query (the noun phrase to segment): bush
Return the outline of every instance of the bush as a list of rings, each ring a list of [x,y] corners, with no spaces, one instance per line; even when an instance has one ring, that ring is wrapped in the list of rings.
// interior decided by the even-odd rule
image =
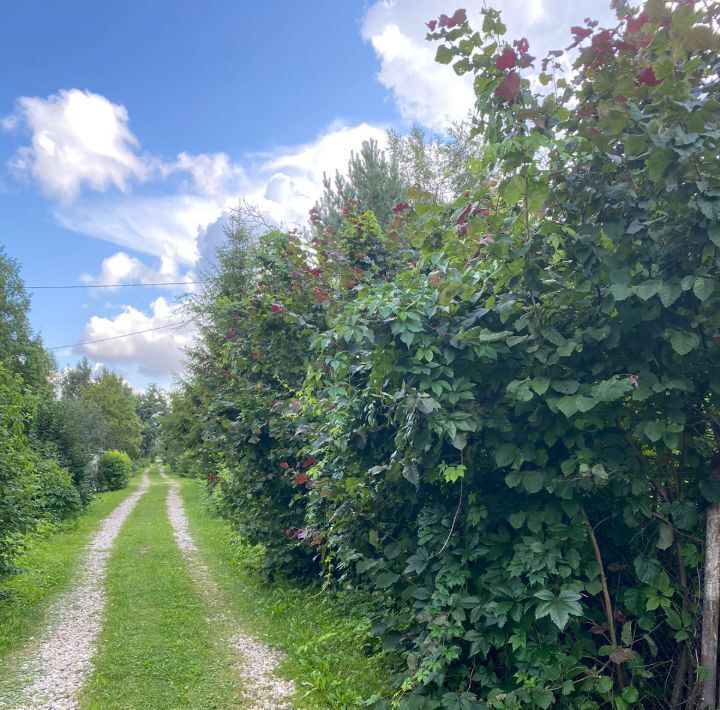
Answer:
[[[115,450],[111,450],[101,454],[98,460],[97,477],[97,488],[101,491],[119,490],[127,486],[132,469],[132,463],[130,458],[126,453]]]
[[[71,474],[54,460],[39,462],[36,469],[36,476],[34,501],[38,516],[56,522],[73,517],[80,513],[83,507],[83,502],[80,494],[73,484]]]

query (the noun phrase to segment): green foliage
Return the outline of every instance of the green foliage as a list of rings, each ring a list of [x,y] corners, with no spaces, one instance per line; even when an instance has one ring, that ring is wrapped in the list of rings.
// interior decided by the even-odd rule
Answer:
[[[132,472],[132,462],[130,458],[126,453],[115,450],[111,450],[101,454],[98,459],[97,468],[97,486],[98,490],[103,491],[120,490],[128,485],[130,476]]]
[[[140,455],[146,458],[152,458],[158,455],[160,448],[160,419],[168,413],[168,401],[162,390],[155,384],[150,384],[143,393],[136,396],[136,413],[142,425],[142,435],[140,446]]]
[[[364,590],[374,596],[374,630],[398,663],[397,701],[406,708],[657,707],[691,702],[694,690],[680,658],[697,658],[704,507],[720,497],[710,466],[720,449],[720,231],[720,195],[717,4],[650,2],[637,14],[618,1],[618,28],[574,27],[568,77],[556,51],[536,67],[526,39],[506,43],[499,13],[485,9],[481,30],[473,31],[463,10],[432,23],[429,39],[441,42],[437,60],[474,77],[478,150],[468,170],[478,182],[447,204],[412,190],[387,226],[349,201],[343,223],[327,225],[315,210],[311,246],[277,233],[221,262],[221,288],[197,306],[206,323],[182,402],[198,437],[190,458],[206,471],[224,509],[251,541],[264,543],[268,568],[302,576],[316,563],[327,586]]]
[[[398,165],[394,159],[388,161],[375,140],[364,141],[358,154],[352,154],[348,164],[347,176],[336,172],[334,180],[324,175],[324,194],[315,210],[325,225],[338,229],[343,223],[343,216],[347,211],[349,203],[356,202],[362,211],[371,211],[382,225],[392,221],[394,206],[405,198],[408,183],[402,181],[398,171]]]
[[[105,371],[98,378],[82,389],[81,396],[83,401],[97,408],[104,423],[107,431],[104,441],[105,447],[126,452],[129,456],[133,457],[139,454],[142,441],[142,424],[135,411],[135,398],[131,389],[115,372]]]

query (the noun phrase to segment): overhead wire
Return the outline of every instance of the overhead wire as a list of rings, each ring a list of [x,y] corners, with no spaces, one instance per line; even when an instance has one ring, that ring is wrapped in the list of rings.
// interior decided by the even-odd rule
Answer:
[[[185,321],[178,322],[155,327],[142,330],[104,338],[79,342],[75,343],[50,347],[46,348],[48,350],[56,350],[90,344],[105,342],[155,331],[171,328],[179,328],[195,320],[197,318],[192,318]]]

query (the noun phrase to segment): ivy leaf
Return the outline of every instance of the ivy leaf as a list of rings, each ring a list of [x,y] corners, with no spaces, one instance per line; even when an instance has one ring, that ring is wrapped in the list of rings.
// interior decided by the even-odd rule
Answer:
[[[623,284],[615,283],[610,286],[610,291],[613,297],[617,301],[621,301],[625,300],[633,294],[633,290],[629,287]]]
[[[697,334],[686,331],[670,330],[668,332],[668,336],[671,346],[679,355],[683,356],[689,353],[699,345],[700,339]]]
[[[582,615],[582,608],[580,602],[580,594],[573,590],[563,588],[557,597],[547,588],[536,593],[535,597],[541,600],[536,607],[535,614],[537,620],[549,615],[551,619],[560,630],[563,630],[567,624],[571,615],[578,616]]]
[[[523,510],[510,515],[508,519],[509,522],[514,529],[519,529],[524,523],[526,518],[526,514]]]

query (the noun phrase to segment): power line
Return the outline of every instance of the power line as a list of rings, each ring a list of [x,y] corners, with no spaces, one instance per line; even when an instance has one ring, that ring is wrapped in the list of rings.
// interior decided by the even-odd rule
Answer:
[[[195,318],[192,318],[185,321],[155,327],[143,330],[123,334],[95,340],[84,341],[76,343],[58,346],[48,347],[47,350],[55,350],[73,347],[90,344],[110,341],[136,335],[164,329],[175,327],[179,328],[195,320]]]
[[[167,282],[145,283],[130,283],[77,285],[51,285],[25,286],[25,290],[58,289],[75,289],[98,288],[115,288],[138,287],[176,286],[193,285],[207,283],[204,281],[183,281],[181,282]]]

